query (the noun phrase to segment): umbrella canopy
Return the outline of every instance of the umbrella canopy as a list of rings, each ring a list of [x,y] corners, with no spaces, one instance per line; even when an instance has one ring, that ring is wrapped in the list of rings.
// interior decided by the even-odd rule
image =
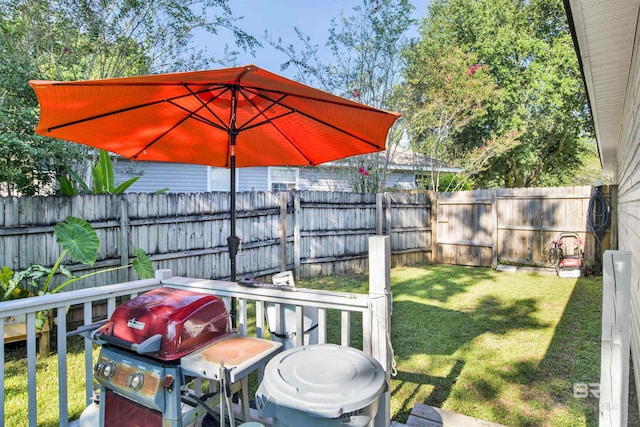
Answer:
[[[384,150],[387,132],[399,115],[373,108],[320,91],[253,66],[204,71],[73,82],[29,81],[37,95],[41,108],[41,117],[35,133],[75,142],[110,151],[134,160],[189,163],[232,168],[231,159],[235,153],[237,167],[262,166],[310,166],[354,155]]]
[[[236,280],[235,260],[239,239],[235,234],[236,226],[235,201],[235,167],[266,166],[310,166],[350,156],[384,150],[388,130],[400,115],[353,102],[285,78],[251,65],[242,67],[214,70],[108,79],[66,82],[58,81],[30,81],[40,103],[41,117],[35,133],[75,142],[116,153],[133,160],[185,163],[231,168],[231,235],[228,239],[232,281]]]

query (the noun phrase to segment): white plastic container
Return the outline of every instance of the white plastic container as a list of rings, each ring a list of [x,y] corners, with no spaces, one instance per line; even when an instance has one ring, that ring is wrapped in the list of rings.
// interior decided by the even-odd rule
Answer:
[[[296,346],[297,337],[296,326],[296,318],[295,305],[281,305],[280,315],[281,323],[277,326],[277,315],[276,304],[272,303],[265,304],[266,310],[268,326],[272,336],[272,340],[283,343],[283,351]],[[303,345],[318,344],[318,312],[316,307],[303,307],[303,322],[304,333]],[[293,275],[291,271],[285,271],[272,276],[272,283],[275,285],[285,285],[295,289],[295,283]]]
[[[281,315],[281,326],[277,327],[277,319],[276,304],[272,303],[265,303],[266,309],[267,319],[272,338],[272,340],[283,343],[283,351],[296,346],[297,337],[296,328],[296,306],[284,304],[280,305]],[[312,307],[303,307],[303,318],[304,336],[303,345],[317,344],[318,340],[318,313],[316,308]]]
[[[329,426],[370,427],[374,425],[380,395],[387,390],[385,371],[376,360],[357,349],[331,344],[317,344],[292,348],[273,357],[266,367],[263,380],[256,393],[256,404],[261,417],[272,418],[274,427],[322,427]]]

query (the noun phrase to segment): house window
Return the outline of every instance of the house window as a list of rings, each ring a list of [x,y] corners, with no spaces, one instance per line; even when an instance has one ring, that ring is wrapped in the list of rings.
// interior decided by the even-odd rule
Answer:
[[[298,168],[276,167],[269,167],[269,187],[271,191],[286,191],[290,189],[296,189],[298,182]]]

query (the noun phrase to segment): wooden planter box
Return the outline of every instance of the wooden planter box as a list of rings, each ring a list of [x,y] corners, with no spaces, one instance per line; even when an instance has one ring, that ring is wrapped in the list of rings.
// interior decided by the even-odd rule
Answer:
[[[26,340],[27,333],[26,328],[26,315],[16,317],[12,316],[4,318],[5,325],[4,326],[4,343],[10,343],[17,342]],[[40,355],[48,355],[50,347],[50,327],[48,319],[44,325],[42,331],[37,331],[36,335],[40,340]]]

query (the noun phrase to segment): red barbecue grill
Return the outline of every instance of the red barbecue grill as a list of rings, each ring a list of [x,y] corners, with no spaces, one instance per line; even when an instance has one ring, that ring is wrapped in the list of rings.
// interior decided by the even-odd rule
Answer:
[[[207,413],[215,418],[224,417],[224,404],[228,402],[232,392],[243,391],[244,417],[248,418],[246,375],[267,361],[281,347],[280,343],[235,334],[230,325],[228,312],[221,299],[214,295],[173,288],[159,288],[140,295],[117,308],[107,322],[84,331],[83,335],[102,346],[94,370],[94,377],[98,381],[100,390],[99,420],[97,424],[102,427],[137,427],[141,426],[184,427]],[[197,377],[218,381],[221,391],[198,396],[185,386]],[[220,414],[216,413],[211,406],[220,401]],[[229,422],[234,423],[232,415]]]

